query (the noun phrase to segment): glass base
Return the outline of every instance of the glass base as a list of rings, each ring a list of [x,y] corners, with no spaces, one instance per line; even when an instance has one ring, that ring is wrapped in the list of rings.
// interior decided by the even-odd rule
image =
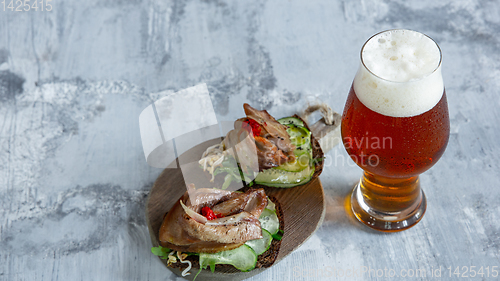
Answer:
[[[356,218],[365,225],[376,230],[386,232],[396,232],[408,229],[417,224],[422,218],[426,209],[426,199],[425,195],[421,189],[419,191],[419,200],[416,201],[408,207],[402,210],[396,211],[383,211],[374,209],[367,204],[364,197],[363,197],[361,185],[363,180],[354,187],[351,197],[351,208]]]

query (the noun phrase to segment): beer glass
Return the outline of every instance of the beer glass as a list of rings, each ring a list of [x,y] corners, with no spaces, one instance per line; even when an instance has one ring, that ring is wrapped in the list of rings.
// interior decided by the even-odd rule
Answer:
[[[374,229],[386,232],[402,231],[411,227],[420,221],[426,210],[426,198],[420,186],[419,175],[435,164],[443,154],[448,142],[450,128],[447,101],[441,71],[441,52],[439,47],[430,37],[415,31],[398,29],[385,31],[372,36],[364,45],[361,51],[361,63],[355,77],[347,99],[342,118],[341,132],[344,145],[348,153],[355,163],[364,170],[361,180],[353,189],[351,197],[351,209],[359,221]]]

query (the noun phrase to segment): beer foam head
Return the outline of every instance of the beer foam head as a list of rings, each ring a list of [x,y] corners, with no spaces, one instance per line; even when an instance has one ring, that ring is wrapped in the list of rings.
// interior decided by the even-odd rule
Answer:
[[[384,115],[399,117],[407,117],[421,114],[433,108],[441,99],[444,89],[440,68],[441,56],[440,49],[434,41],[425,35],[411,30],[390,30],[375,35],[366,42],[361,53],[362,62],[354,81],[354,89],[359,100],[366,106],[374,111]]]

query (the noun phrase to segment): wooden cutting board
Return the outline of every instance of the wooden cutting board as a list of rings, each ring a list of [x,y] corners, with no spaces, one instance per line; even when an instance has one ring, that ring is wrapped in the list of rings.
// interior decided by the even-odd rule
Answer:
[[[305,242],[321,225],[325,215],[325,201],[323,189],[320,179],[316,178],[307,184],[288,189],[265,187],[266,194],[277,198],[281,205],[284,215],[284,234],[281,242],[281,246],[275,264],[287,256]],[[146,219],[153,247],[159,246],[159,229],[165,215],[186,190],[183,176],[180,169],[165,169],[158,178],[151,189],[146,205]],[[321,119],[310,127],[311,131],[318,141],[324,153],[328,151],[338,144],[340,140],[340,125],[341,117],[338,113],[330,112],[331,123],[327,125],[325,119]],[[235,269],[226,271],[217,270],[213,274],[209,269],[201,271],[196,280],[212,280],[217,281],[232,280],[242,280],[263,272],[267,268],[260,268],[247,272],[241,272]],[[221,139],[215,139],[196,146],[182,155],[183,160],[188,162],[200,160],[202,154],[209,146],[220,143]],[[191,275],[184,277],[192,281],[198,269],[191,269]],[[181,277],[181,270],[166,267],[177,275]],[[166,265],[166,260],[159,259]]]
[[[319,177],[304,185],[292,188],[285,189],[268,187],[265,188],[266,194],[271,195],[277,198],[281,204],[284,215],[284,221],[285,229],[278,256],[275,264],[295,250],[307,240],[317,229],[321,224],[325,215],[325,202],[323,189]],[[183,195],[186,190],[183,176],[180,169],[165,169],[158,178],[151,189],[146,205],[146,219],[149,230],[152,243],[154,247],[159,246],[159,229],[162,223],[164,216],[179,198]],[[243,280],[259,273],[265,270],[265,267],[260,269],[255,269],[249,272],[217,272],[213,273],[208,270],[203,270],[198,276],[196,280]],[[214,140],[194,147],[189,153],[191,155],[201,155],[206,147],[221,141],[219,140]],[[192,274],[184,277],[191,281],[198,270],[192,269]],[[180,276],[181,272],[177,269],[168,268],[176,274]],[[165,265],[167,261],[160,259]]]

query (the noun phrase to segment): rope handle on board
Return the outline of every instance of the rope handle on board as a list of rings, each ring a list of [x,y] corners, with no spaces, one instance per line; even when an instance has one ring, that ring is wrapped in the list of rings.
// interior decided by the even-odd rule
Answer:
[[[340,128],[341,118],[340,114],[332,110],[330,106],[325,103],[321,103],[317,104],[309,104],[307,108],[300,115],[303,120],[308,124],[310,124],[308,120],[310,115],[318,110],[320,112],[323,118],[322,118],[314,124],[309,126],[313,134],[318,141],[324,153],[326,153],[338,144],[340,143],[341,137]]]

